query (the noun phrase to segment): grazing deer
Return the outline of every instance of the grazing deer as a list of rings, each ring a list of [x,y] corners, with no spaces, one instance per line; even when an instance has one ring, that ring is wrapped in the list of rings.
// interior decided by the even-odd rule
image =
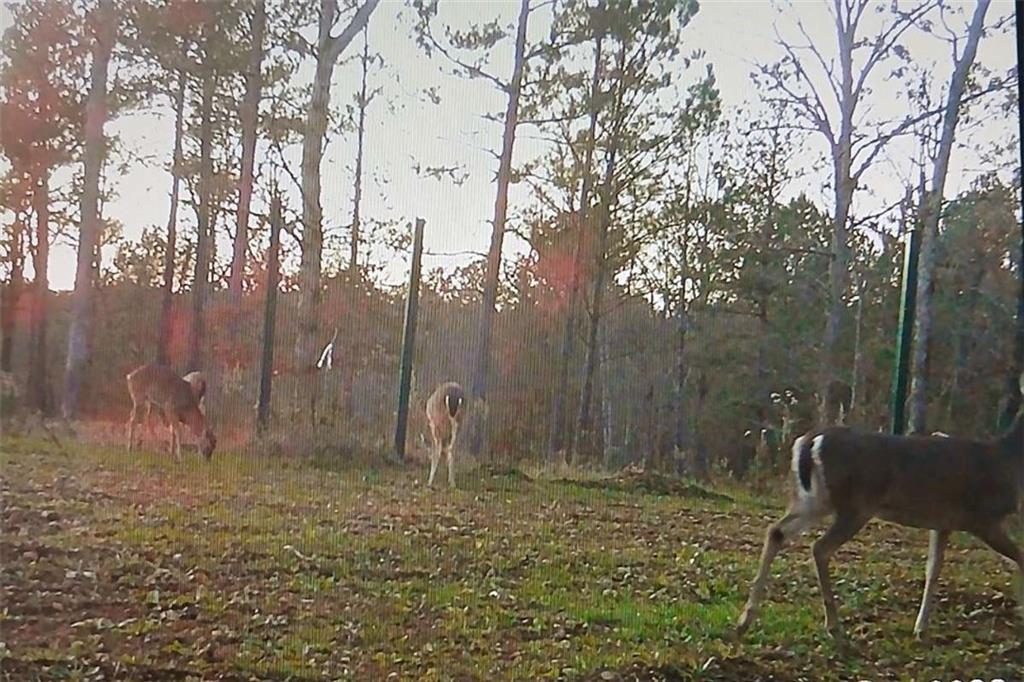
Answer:
[[[428,485],[432,487],[439,461],[444,454],[447,459],[449,487],[455,487],[453,448],[464,410],[462,409],[465,401],[464,392],[460,384],[448,382],[439,385],[428,399],[426,405],[426,411],[434,447],[430,452],[431,464]]]
[[[1009,430],[993,441],[980,441],[944,436],[895,436],[834,427],[809,433],[795,440],[792,458],[792,499],[785,517],[768,527],[758,570],[736,630],[740,636],[749,628],[763,599],[771,562],[786,542],[802,533],[816,520],[830,515],[835,518],[826,533],[814,543],[812,552],[824,605],[826,629],[836,638],[842,637],[828,568],[831,555],[874,518],[931,531],[924,591],[914,631],[920,639],[927,627],[945,550],[951,531],[968,531],[1013,563],[1024,578],[1024,555],[1003,529],[1002,522],[1017,509],[1024,473],[1024,409],[1020,410]]]
[[[136,424],[141,421],[140,408],[145,404],[149,410],[154,404],[163,413],[165,424],[169,427],[171,440],[169,446],[176,459],[180,462],[180,445],[179,424],[183,423],[189,427],[196,439],[200,441],[200,450],[206,459],[210,458],[216,445],[216,438],[208,426],[191,384],[180,377],[168,367],[155,364],[145,364],[134,370],[126,376],[129,391],[133,404],[128,427],[128,451],[133,452]]]

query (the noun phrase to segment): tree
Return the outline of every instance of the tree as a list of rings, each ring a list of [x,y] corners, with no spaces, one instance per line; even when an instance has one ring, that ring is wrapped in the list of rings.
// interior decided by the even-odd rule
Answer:
[[[919,3],[907,9],[892,9],[889,17],[873,35],[866,36],[862,23],[868,10],[876,6],[868,0],[833,0],[830,10],[836,33],[836,55],[831,59],[811,40],[800,19],[796,22],[803,42],[790,42],[779,36],[778,43],[786,55],[778,64],[759,66],[759,73],[767,87],[767,101],[781,105],[793,118],[792,127],[819,135],[825,140],[832,167],[832,252],[829,273],[830,299],[822,345],[823,352],[819,386],[823,405],[821,418],[829,423],[838,417],[838,405],[830,388],[839,378],[841,364],[838,345],[849,283],[850,252],[849,236],[853,221],[853,200],[858,184],[890,141],[908,131],[915,121],[914,116],[893,122],[870,120],[862,100],[870,92],[871,76],[890,59],[909,60],[909,54],[899,41],[935,6],[931,0]]]
[[[969,75],[984,28],[984,22],[990,0],[978,0],[966,37],[966,43],[961,54],[957,55],[958,39],[953,38],[954,67],[943,112],[941,134],[933,162],[931,184],[923,211],[923,229],[918,279],[915,345],[913,351],[913,374],[910,399],[910,433],[924,433],[927,428],[926,419],[928,401],[929,351],[934,321],[933,300],[938,228],[942,212],[943,195],[957,122]]]
[[[508,85],[508,98],[505,115],[490,246],[488,252],[487,265],[477,338],[477,350],[473,373],[471,393],[475,404],[472,409],[481,415],[470,442],[471,453],[480,455],[486,433],[487,403],[487,388],[491,350],[491,340],[501,263],[501,254],[504,238],[508,201],[508,192],[512,171],[511,167],[525,59],[526,31],[530,8],[530,0],[521,0],[516,36],[512,75]]]
[[[207,16],[202,29],[203,37],[203,62],[201,66],[200,145],[197,222],[197,233],[195,268],[192,289],[192,321],[189,348],[189,370],[199,370],[203,368],[205,336],[205,310],[209,287],[211,243],[214,239],[211,216],[212,207],[213,157],[214,99],[217,88],[218,75],[216,71],[215,54],[219,38],[216,16]]]
[[[8,178],[22,184],[35,220],[34,239],[27,239],[32,254],[34,277],[29,293],[29,341],[28,404],[46,414],[52,407],[47,368],[49,289],[48,275],[50,242],[52,238],[50,183],[54,170],[71,159],[78,146],[78,123],[81,119],[81,104],[77,97],[84,71],[82,44],[77,38],[75,13],[69,3],[36,0],[12,6],[14,22],[4,35],[0,82],[6,94],[0,110],[0,147],[10,163]]]
[[[99,214],[100,176],[105,150],[104,125],[108,117],[107,86],[107,74],[117,32],[117,14],[112,0],[102,0],[95,10],[89,13],[87,20],[93,39],[89,94],[85,110],[84,131],[84,185],[82,190],[80,227],[76,273],[71,315],[63,393],[62,410],[65,420],[76,417],[85,366],[90,354],[95,272],[94,262],[101,228],[101,218]]]
[[[316,356],[322,294],[321,279],[323,240],[320,169],[328,120],[328,107],[330,99],[331,78],[338,58],[368,21],[380,0],[367,0],[355,13],[346,27],[336,37],[330,33],[338,19],[338,8],[335,0],[321,0],[316,45],[309,48],[316,61],[316,65],[310,98],[307,106],[303,136],[301,170],[302,218],[302,253],[299,277],[301,311],[296,346],[296,365],[302,373],[313,372]],[[317,394],[315,390],[310,392],[310,418],[315,419]]]
[[[177,69],[177,86],[173,102],[175,120],[174,127],[174,139],[171,166],[172,183],[165,245],[160,323],[160,334],[157,344],[156,362],[169,365],[170,360],[168,346],[172,334],[175,264],[177,252],[178,214],[182,167],[185,101],[188,78],[185,69]]]
[[[581,183],[575,225],[576,237],[573,258],[571,280],[561,347],[559,355],[559,370],[558,381],[552,404],[547,448],[549,462],[561,457],[566,445],[563,435],[572,432],[566,428],[566,410],[569,387],[569,370],[577,325],[576,312],[578,303],[584,244],[586,236],[591,198],[592,176],[591,172],[597,136],[596,132],[600,108],[599,99],[601,83],[602,49],[604,34],[604,17],[605,5],[602,1],[595,12],[601,23],[595,32],[594,41],[594,59],[587,104],[589,120],[585,141]]]
[[[242,131],[242,154],[236,229],[234,240],[229,283],[229,290],[236,303],[241,296],[248,240],[250,207],[254,178],[254,166],[258,127],[258,113],[262,87],[262,65],[264,53],[264,36],[266,24],[266,0],[254,0],[250,24],[250,54],[248,67],[245,77],[246,82],[244,99],[239,113]]]

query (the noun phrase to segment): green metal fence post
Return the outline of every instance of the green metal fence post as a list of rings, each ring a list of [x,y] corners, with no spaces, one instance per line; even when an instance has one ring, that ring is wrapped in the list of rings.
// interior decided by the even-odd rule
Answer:
[[[394,455],[399,462],[404,460],[409,407],[418,306],[418,296],[425,221],[418,217],[415,222],[412,261],[405,314],[400,375],[398,409],[394,445]]]
[[[904,433],[906,428],[906,417],[905,410],[913,329],[915,320],[918,273],[918,264],[921,236],[919,226],[915,223],[910,232],[905,253],[900,304],[898,342],[893,384],[891,412],[892,418],[891,427],[892,433],[899,435]]]

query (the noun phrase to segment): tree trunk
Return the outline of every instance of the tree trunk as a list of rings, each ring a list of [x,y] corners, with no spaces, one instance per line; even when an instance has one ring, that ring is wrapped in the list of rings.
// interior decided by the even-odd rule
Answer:
[[[361,217],[360,213],[362,194],[363,166],[366,113],[369,102],[367,100],[367,82],[369,63],[368,32],[364,25],[363,33],[364,41],[361,62],[361,84],[359,98],[359,108],[357,132],[357,153],[355,167],[353,207],[349,260],[348,267],[351,281],[355,281],[358,265],[358,258],[361,235]]]
[[[856,183],[852,175],[853,118],[856,102],[854,91],[853,56],[855,45],[855,25],[851,22],[836,21],[841,73],[839,100],[839,136],[832,146],[833,170],[833,192],[835,208],[832,229],[831,259],[829,269],[829,308],[823,342],[823,367],[820,388],[821,413],[818,418],[825,424],[834,423],[838,415],[838,405],[831,398],[831,388],[839,378],[840,359],[837,346],[841,331],[842,318],[846,308],[845,299],[848,286],[850,255],[848,241],[849,217]]]
[[[338,36],[331,36],[330,32],[336,18],[337,6],[332,0],[322,0],[318,27],[317,60],[310,101],[307,107],[302,150],[301,173],[303,216],[302,253],[299,277],[300,290],[298,335],[295,354],[297,368],[301,375],[308,375],[315,371],[322,294],[321,287],[321,264],[323,236],[320,169],[328,120],[331,79],[338,57],[367,22],[380,0],[368,0],[355,14],[346,29]],[[312,382],[313,390],[309,391],[309,418],[315,420],[318,382]]]
[[[673,375],[673,391],[672,398],[674,425],[673,434],[674,450],[677,458],[687,453],[692,447],[685,402],[687,381],[689,370],[686,360],[686,351],[687,335],[689,327],[689,317],[684,296],[685,286],[680,286],[676,308],[676,332],[675,365]],[[683,279],[685,284],[685,275]]]
[[[943,117],[942,131],[932,173],[931,190],[928,194],[924,214],[917,297],[916,335],[913,353],[913,371],[910,400],[910,433],[924,433],[926,429],[929,357],[934,315],[933,299],[939,222],[941,217],[944,188],[961,103],[970,69],[973,63],[984,26],[984,17],[990,4],[989,0],[979,0],[970,25],[963,54],[956,59]]]
[[[612,462],[615,453],[614,445],[613,403],[622,405],[621,399],[613,402],[613,391],[621,398],[620,391],[614,391],[611,381],[610,354],[607,319],[602,321],[599,331],[599,345],[600,351],[599,360],[600,364],[599,371],[601,390],[602,441],[603,459],[606,469],[611,465],[619,466],[619,462]]]
[[[33,256],[34,275],[31,320],[30,347],[30,356],[27,393],[29,405],[45,415],[49,414],[51,408],[47,361],[48,304],[49,224],[49,168],[41,168],[39,172],[33,197],[33,205],[36,215],[36,246]]]
[[[475,457],[482,452],[487,426],[487,393],[491,343],[500,273],[502,248],[505,228],[513,149],[518,118],[519,101],[525,62],[526,33],[530,0],[521,0],[512,76],[508,89],[508,99],[504,123],[502,150],[500,158],[492,231],[477,338],[477,353],[472,382],[472,396],[475,406],[471,411],[476,415],[475,428],[471,430],[470,450]]]
[[[576,428],[574,455],[589,455],[593,449],[592,432],[593,420],[591,410],[594,376],[597,362],[598,346],[598,330],[601,322],[605,284],[608,273],[607,250],[611,216],[610,217],[611,186],[615,163],[615,150],[614,141],[606,165],[602,203],[602,210],[595,256],[595,273],[591,298],[591,311],[579,409]]]
[[[23,234],[26,227],[21,214],[17,213],[11,227],[10,247],[11,259],[11,275],[2,303],[2,311],[0,315],[2,319],[2,340],[0,340],[0,371],[11,373],[13,366],[14,334],[16,313],[22,291],[24,287],[24,276],[23,267],[24,263]]]
[[[866,284],[862,284],[859,289],[855,316],[854,349],[850,396],[850,414],[853,414],[862,398],[861,394],[863,390],[860,379],[863,362],[863,348],[862,337],[864,298],[866,291]]]
[[[548,460],[552,462],[561,457],[567,445],[563,439],[564,434],[569,431],[566,426],[567,398],[569,394],[568,380],[572,351],[575,342],[576,310],[578,303],[581,273],[584,258],[583,245],[587,228],[592,180],[591,169],[596,141],[596,130],[599,110],[598,99],[603,37],[602,33],[596,37],[594,66],[589,96],[590,115],[587,144],[584,154],[583,175],[577,214],[575,218],[576,236],[571,284],[566,310],[566,317],[560,354],[558,382],[552,406],[548,444]]]
[[[94,262],[101,229],[101,218],[99,214],[99,186],[105,146],[104,127],[107,117],[107,81],[108,69],[116,33],[116,22],[112,0],[104,0],[99,6],[95,16],[97,31],[93,48],[90,76],[90,88],[86,107],[84,127],[84,176],[81,203],[81,218],[75,284],[72,300],[62,407],[64,419],[76,418],[83,379],[91,348],[95,268]]]
[[[279,250],[281,225],[282,221],[280,199],[275,188],[271,203],[270,214],[270,225],[271,231],[268,258],[266,292],[258,400],[257,405],[257,429],[264,432],[269,424],[273,374],[275,328],[276,324],[276,308],[279,279]]]
[[[235,304],[240,301],[247,254],[250,207],[254,178],[254,162],[258,128],[258,110],[261,97],[262,79],[261,70],[264,51],[263,46],[266,18],[265,0],[255,0],[251,25],[251,40],[250,57],[246,79],[246,88],[240,112],[240,120],[242,132],[242,152],[236,230],[234,241],[229,282],[229,293]]]
[[[172,314],[173,310],[173,294],[177,241],[177,218],[179,203],[182,156],[184,105],[188,77],[183,69],[177,72],[179,81],[174,103],[175,116],[174,142],[171,173],[172,183],[163,268],[163,287],[160,326],[160,335],[158,341],[156,361],[161,364],[170,364],[169,345],[173,330]]]
[[[206,63],[202,83],[200,146],[198,230],[192,301],[192,324],[189,354],[189,370],[199,370],[203,368],[205,336],[205,309],[209,286],[212,232],[211,227],[211,210],[213,170],[212,145],[213,125],[213,101],[216,89],[216,78],[212,71],[212,64]]]
[[[594,375],[597,353],[597,331],[601,320],[603,300],[608,265],[607,252],[614,192],[613,188],[618,149],[617,128],[612,127],[601,190],[601,212],[594,258],[594,278],[592,290],[590,323],[583,374],[573,456],[574,462],[579,454],[587,455],[592,448],[590,443],[592,423],[591,408]],[[617,122],[621,116],[622,88],[620,83],[618,87],[612,121]],[[620,74],[625,70],[625,47],[618,57]]]
[[[1024,385],[1021,385],[1020,377],[1024,374],[1024,276],[1018,276],[1016,327],[1013,350],[1012,376],[1007,377],[1008,381],[1001,412],[998,417],[997,427],[1001,430],[1007,429],[1024,402]],[[1020,160],[1020,167],[1024,168],[1024,79],[1020,78],[1018,72],[1017,85],[1018,107],[1018,140]],[[1018,64],[1024,63],[1024,6],[1018,2],[1015,6],[1015,30]],[[1020,221],[1019,230],[1019,242],[1016,246],[1017,273],[1024,273],[1024,221]],[[1024,212],[1024,191],[1020,195],[1021,204],[1020,208]]]

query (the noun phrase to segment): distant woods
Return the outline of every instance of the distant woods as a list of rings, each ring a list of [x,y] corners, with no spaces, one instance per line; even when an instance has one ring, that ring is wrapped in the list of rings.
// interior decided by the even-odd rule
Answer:
[[[456,102],[401,71],[396,47],[436,63],[451,88],[491,87],[500,101],[472,142],[493,154],[491,194],[471,199],[490,208],[486,252],[469,263],[425,270],[414,371],[412,440],[427,432],[421,406],[438,382],[452,380],[469,389],[466,446],[480,456],[619,468],[632,462],[701,478],[716,470],[743,477],[783,467],[787,440],[819,420],[887,426],[904,236],[920,228],[924,241],[912,412],[916,429],[976,434],[991,432],[1016,372],[1014,343],[1021,274],[1014,130],[1013,73],[978,62],[979,46],[1005,35],[1009,23],[984,1],[972,6],[926,2],[892,11],[864,0],[794,6],[779,12],[775,47],[750,73],[751,104],[738,108],[724,95],[714,62],[692,45],[703,26],[697,2],[523,1],[467,13],[445,0],[290,3],[279,0],[29,0],[11,5],[0,65],[2,280],[0,369],[17,377],[24,408],[75,418],[125,418],[124,374],[155,358],[183,373],[200,367],[210,379],[209,410],[221,430],[243,443],[255,432],[257,395],[268,430],[301,432],[339,452],[383,446],[394,418],[404,292],[386,266],[409,250],[407,221],[377,214],[368,197],[384,193],[389,169],[373,153],[377,123],[416,116],[417,107],[475,107],[474,98]],[[170,211],[128,227],[104,211],[139,162],[164,167]],[[464,192],[459,162],[413,159],[424,189],[441,205]],[[158,149],[131,149],[118,123],[158,112],[167,143]],[[50,291],[50,247],[71,243],[77,254],[73,293]],[[325,149],[343,138],[357,151],[329,186],[345,200],[325,202]],[[279,291],[270,353],[263,342],[268,281]],[[923,62],[928,44],[943,45],[948,61]],[[951,194],[953,169],[966,180]],[[875,106],[883,89],[890,106]]]

